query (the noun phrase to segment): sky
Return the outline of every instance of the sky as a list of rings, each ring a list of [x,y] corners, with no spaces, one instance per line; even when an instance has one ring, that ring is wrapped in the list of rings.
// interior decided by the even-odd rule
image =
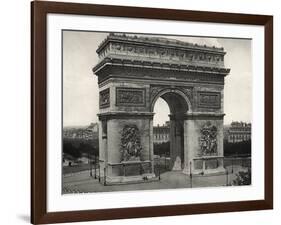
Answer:
[[[92,122],[98,122],[97,114],[99,111],[99,95],[97,77],[93,74],[92,69],[98,61],[98,56],[96,52],[97,47],[106,37],[108,33],[73,31],[63,31],[63,122],[63,126],[81,126],[88,125]],[[223,47],[226,52],[225,59],[225,67],[231,69],[230,74],[225,78],[224,97],[224,109],[225,115],[224,120],[224,124],[229,124],[233,121],[238,121],[251,122],[252,112],[252,82],[251,41],[244,39],[214,38],[171,36],[166,37],[199,44],[205,44],[210,46]],[[154,109],[155,114],[153,123],[163,125],[168,119],[169,109],[167,103],[159,97],[156,103]]]

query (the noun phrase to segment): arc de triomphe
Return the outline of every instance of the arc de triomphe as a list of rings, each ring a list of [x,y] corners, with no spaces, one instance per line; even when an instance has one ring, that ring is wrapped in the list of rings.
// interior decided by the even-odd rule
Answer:
[[[179,170],[186,174],[201,174],[220,173],[224,172],[223,165],[223,122],[224,114],[223,107],[224,85],[224,78],[231,70],[224,67],[224,57],[226,53],[223,48],[203,46],[166,38],[131,36],[115,34],[110,34],[99,46],[96,52],[99,57],[99,61],[92,71],[98,76],[99,92],[99,151],[101,172],[105,171],[107,183],[117,183],[143,181],[155,179],[153,144],[153,117],[154,105],[158,98],[163,98],[167,103],[170,109],[170,169]]]

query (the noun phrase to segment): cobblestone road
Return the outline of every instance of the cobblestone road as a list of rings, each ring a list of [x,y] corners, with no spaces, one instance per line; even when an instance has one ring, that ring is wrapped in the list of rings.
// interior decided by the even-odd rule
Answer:
[[[150,182],[134,184],[111,185],[105,186],[100,183],[98,179],[95,179],[89,175],[89,171],[85,171],[74,174],[68,175],[63,178],[63,194],[72,193],[80,193],[99,192],[120,191],[143,190],[165,189],[184,188],[191,188],[191,181],[190,177],[180,172],[170,171],[163,173],[160,180]],[[242,168],[235,167],[234,172],[227,175],[207,176],[194,176],[192,179],[192,188],[205,187],[211,187],[226,186],[228,180],[229,185],[236,177],[235,173],[238,171],[243,170]]]

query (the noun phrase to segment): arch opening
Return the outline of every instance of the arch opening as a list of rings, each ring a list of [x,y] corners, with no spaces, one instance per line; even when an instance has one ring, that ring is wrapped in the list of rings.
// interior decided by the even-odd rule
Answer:
[[[182,95],[177,92],[173,91],[164,91],[158,95],[153,103],[152,108],[153,112],[155,113],[154,117],[153,138],[153,151],[163,172],[163,166],[165,170],[176,170],[180,171],[184,169],[185,155],[185,146],[184,136],[185,138],[184,118],[185,114],[190,110],[189,104],[186,99]]]

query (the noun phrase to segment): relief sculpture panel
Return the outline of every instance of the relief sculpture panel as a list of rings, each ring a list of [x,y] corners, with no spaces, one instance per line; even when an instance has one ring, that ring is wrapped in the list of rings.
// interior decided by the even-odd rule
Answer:
[[[121,143],[120,147],[121,157],[121,161],[136,161],[140,160],[141,153],[142,149],[141,142],[141,137],[140,132],[137,126],[135,125],[125,125],[121,133]]]
[[[106,108],[110,106],[110,92],[109,88],[108,88],[104,90],[99,93],[99,104],[100,108]]]
[[[216,126],[212,125],[210,121],[208,121],[200,130],[201,137],[200,135],[199,141],[201,153],[203,155],[216,155],[217,153],[217,133],[218,131]]]
[[[198,107],[201,108],[211,108],[220,109],[221,107],[221,94],[218,92],[198,92]]]
[[[116,105],[119,106],[145,106],[145,89],[143,88],[129,88],[117,87],[116,90]]]

